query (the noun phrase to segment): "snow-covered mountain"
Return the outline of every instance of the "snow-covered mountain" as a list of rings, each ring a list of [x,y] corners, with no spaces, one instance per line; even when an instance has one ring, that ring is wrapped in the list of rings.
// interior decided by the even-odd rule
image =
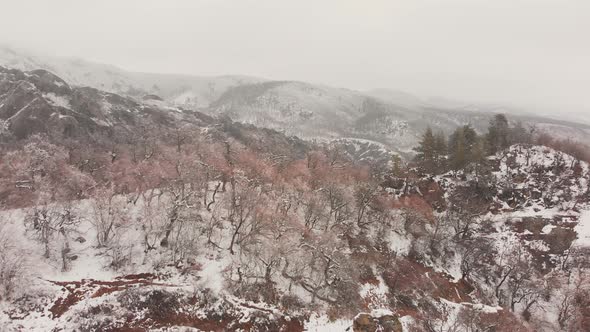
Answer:
[[[418,323],[438,327],[469,323],[466,314],[497,322],[497,331],[529,331],[511,328],[529,324],[539,331],[555,331],[558,326],[571,326],[570,331],[587,331],[588,302],[575,302],[585,289],[572,287],[588,272],[588,251],[590,247],[590,168],[585,161],[545,146],[518,144],[489,157],[481,167],[469,167],[437,175],[374,171],[354,161],[391,161],[391,148],[410,147],[427,125],[446,131],[467,122],[484,132],[490,114],[405,104],[401,106],[355,91],[295,82],[259,82],[229,87],[210,106],[199,108],[219,118],[174,106],[155,95],[133,98],[92,88],[73,85],[47,70],[22,71],[0,67],[0,122],[6,151],[0,159],[0,256],[0,295],[0,326],[16,331],[77,330],[86,331],[147,330],[192,327],[202,330],[299,331],[373,331],[388,325],[391,331],[415,331]],[[586,135],[586,126],[523,116],[516,118],[556,133]],[[332,144],[314,145],[248,123],[274,128],[306,137],[329,139]],[[30,136],[46,132],[48,139]],[[226,120],[225,114],[246,124]]]
[[[109,92],[137,97],[141,97],[147,94],[155,94],[179,106],[192,107],[200,107],[207,106],[229,88],[243,84],[264,81],[257,78],[242,76],[217,76],[207,77],[183,75],[140,73],[126,71],[115,66],[87,61],[79,58],[57,57],[34,54],[26,51],[0,46],[0,65],[25,71],[29,71],[37,69],[44,69],[52,72],[72,85],[92,87]]]
[[[274,81],[242,76],[225,76],[207,77],[129,72],[110,65],[100,64],[74,58],[66,58],[38,55],[0,46],[0,65],[29,71],[41,68],[52,72],[73,86],[88,86],[109,92],[140,99],[146,95],[158,95],[167,106],[198,110],[213,115],[229,115],[233,120],[282,131],[286,134],[321,140],[348,139],[372,142],[378,146],[384,145],[389,149],[403,155],[410,155],[422,132],[429,126],[448,133],[460,125],[471,124],[478,131],[484,132],[493,113],[508,113],[513,121],[520,121],[561,138],[583,141],[590,141],[590,126],[529,115],[509,108],[476,105],[439,99],[417,97],[406,93],[383,89],[364,92],[294,81]]]
[[[270,81],[260,83],[240,85],[229,89],[204,112],[219,115],[225,114],[237,121],[243,122],[284,131],[288,134],[308,138],[368,140],[378,144],[382,144],[401,154],[410,154],[425,129],[430,126],[448,134],[458,126],[470,124],[479,132],[485,132],[491,118],[495,112],[485,111],[467,105],[453,109],[405,94],[385,90],[368,94],[356,91],[292,81]],[[515,114],[510,114],[511,119],[553,133],[554,129],[559,131],[555,136],[582,141],[590,139],[590,126],[538,117]],[[505,109],[493,109],[504,114]]]
[[[8,69],[0,66],[0,121],[4,128],[2,135],[21,139],[37,133],[51,133],[65,137],[85,138],[101,132],[109,136],[113,136],[113,128],[117,128],[123,131],[127,131],[143,124],[163,124],[172,122],[184,116],[182,110],[169,107],[156,107],[152,105],[139,103],[132,99],[115,94],[87,87],[70,86],[66,81],[48,71],[41,69],[30,71],[22,71],[14,69]]]

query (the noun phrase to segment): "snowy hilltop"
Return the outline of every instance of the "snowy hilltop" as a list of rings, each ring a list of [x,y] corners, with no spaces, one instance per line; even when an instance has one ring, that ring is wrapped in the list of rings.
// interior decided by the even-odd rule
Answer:
[[[491,112],[510,113],[514,122],[521,122],[558,137],[582,141],[590,140],[590,126],[582,124],[528,115],[520,111],[504,107],[469,104],[432,98],[422,98],[400,92],[383,89],[364,92],[294,81],[278,81],[242,76],[226,76],[204,77],[184,75],[154,74],[129,72],[113,66],[95,63],[75,58],[52,57],[0,46],[0,66],[27,71],[43,69],[56,75],[72,86],[85,86],[143,101],[145,96],[156,96],[168,107],[200,111],[209,115],[229,116],[232,120],[273,129],[308,139],[361,139],[384,145],[390,150],[405,157],[412,155],[411,150],[417,143],[423,130],[429,126],[448,133],[459,125],[469,124],[479,131],[485,131]]]
[[[539,130],[539,120],[459,111],[435,111],[404,95],[403,107],[353,91],[295,82],[233,82],[214,92],[206,106],[176,105],[167,94],[133,94],[80,86],[46,69],[22,70],[0,66],[0,326],[7,331],[553,331],[584,331],[589,329],[590,261],[590,147],[561,134],[567,130],[584,136],[585,126],[552,121],[560,130]],[[17,65],[37,66],[33,58]]]

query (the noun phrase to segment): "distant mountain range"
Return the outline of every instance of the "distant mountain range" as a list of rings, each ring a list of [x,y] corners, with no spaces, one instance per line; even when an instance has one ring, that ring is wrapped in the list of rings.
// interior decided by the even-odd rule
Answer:
[[[513,121],[521,121],[559,137],[583,141],[590,141],[590,125],[557,120],[525,114],[520,111],[501,107],[476,105],[440,99],[425,99],[401,92],[382,89],[363,92],[295,81],[275,81],[243,76],[221,76],[205,77],[182,75],[138,73],[126,71],[110,65],[99,64],[79,59],[46,56],[0,47],[0,65],[27,71],[43,69],[56,75],[70,86],[88,86],[110,93],[132,98],[142,104],[145,95],[155,95],[163,99],[164,108],[197,110],[210,115],[228,116],[237,121],[278,130],[290,135],[296,135],[306,139],[329,140],[369,143],[380,149],[384,146],[393,151],[406,155],[410,154],[424,129],[429,126],[448,133],[459,125],[470,124],[480,131],[484,131],[493,113],[507,113]]]

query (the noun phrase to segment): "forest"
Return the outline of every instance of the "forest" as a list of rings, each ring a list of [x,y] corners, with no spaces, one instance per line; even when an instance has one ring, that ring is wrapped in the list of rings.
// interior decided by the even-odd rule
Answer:
[[[35,278],[34,261],[49,261],[63,274],[81,268],[80,244],[89,243],[94,256],[84,258],[101,263],[99,268],[123,276],[147,272],[162,283],[179,278],[196,286],[210,265],[221,264],[215,283],[197,287],[201,298],[207,288],[217,289],[207,303],[228,297],[279,310],[281,319],[261,311],[249,324],[257,329],[301,330],[312,315],[326,315],[331,322],[351,318],[356,331],[367,331],[375,327],[390,331],[463,331],[512,331],[547,330],[580,331],[588,326],[590,282],[585,271],[588,265],[587,248],[576,246],[573,220],[590,201],[589,148],[571,141],[554,139],[498,114],[491,119],[488,132],[480,134],[466,124],[448,135],[427,127],[411,161],[394,156],[385,168],[353,161],[338,146],[308,142],[225,120],[213,127],[184,126],[172,129],[144,128],[135,136],[97,136],[84,143],[45,134],[3,144],[0,167],[0,198],[4,212],[0,217],[0,299],[14,303],[14,312],[42,307],[38,299],[52,297]],[[77,309],[77,326],[83,330],[114,330],[136,326],[166,327],[190,301],[190,294],[159,290],[155,303],[127,303],[124,298],[144,291],[148,300],[155,290],[124,288],[115,299],[117,311],[104,302]],[[144,304],[154,317],[128,319]],[[11,232],[22,230],[22,236],[35,250],[23,246]],[[55,303],[51,308],[63,315],[71,308]],[[195,312],[182,319],[199,328]],[[21,216],[23,225],[11,226],[15,210]],[[107,311],[107,318],[91,319],[93,314]],[[169,300],[175,305],[156,315]],[[516,219],[518,211],[535,211]],[[236,320],[225,327],[241,326]]]

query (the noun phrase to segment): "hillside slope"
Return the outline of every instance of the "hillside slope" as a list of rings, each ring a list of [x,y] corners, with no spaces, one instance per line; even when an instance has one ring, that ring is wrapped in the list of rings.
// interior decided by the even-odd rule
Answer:
[[[113,93],[141,98],[145,95],[154,94],[166,99],[176,106],[195,108],[207,106],[229,88],[243,84],[264,81],[257,78],[242,76],[228,76],[204,77],[185,75],[140,73],[126,71],[111,65],[96,63],[77,58],[55,57],[40,55],[25,51],[0,46],[0,66],[18,69],[24,71],[30,71],[38,69],[45,69],[62,78],[71,85],[78,86],[86,86]]]
[[[372,141],[404,156],[409,156],[425,128],[430,126],[448,134],[458,125],[470,124],[480,131],[486,130],[491,113],[504,112],[509,113],[511,118],[559,137],[582,141],[590,141],[590,126],[581,124],[513,113],[511,109],[473,105],[434,99],[424,99],[400,92],[385,90],[362,92],[301,82],[283,81],[270,81],[257,78],[238,76],[199,77],[193,76],[139,73],[128,72],[115,67],[76,59],[42,56],[0,47],[0,65],[27,71],[45,69],[64,79],[70,86],[87,86],[140,100],[146,95],[160,96],[168,106],[197,110],[213,115],[227,114],[234,120],[283,131],[287,134],[322,140],[348,139]]]
[[[309,138],[338,139],[357,139],[374,141],[404,155],[411,154],[411,148],[415,146],[425,129],[430,126],[448,134],[458,126],[470,124],[479,132],[485,132],[492,114],[486,112],[442,107],[403,95],[393,94],[391,99],[384,96],[385,92],[371,96],[352,90],[334,88],[301,82],[283,81],[273,81],[254,84],[248,84],[230,88],[204,111],[210,114],[224,114],[238,121],[284,131],[289,134]],[[521,121],[527,126],[533,126],[550,133],[554,132],[561,137],[581,141],[590,139],[590,126],[554,120],[538,117],[510,115],[514,122]]]
[[[573,287],[588,270],[590,198],[590,166],[560,152],[541,146],[517,145],[488,159],[492,168],[488,187],[477,187],[477,174],[469,171],[453,172],[435,178],[390,178],[375,189],[365,217],[357,217],[355,204],[347,205],[352,211],[336,215],[320,202],[336,193],[347,204],[356,175],[347,180],[347,166],[317,163],[331,171],[315,178],[327,190],[309,191],[302,177],[292,177],[278,190],[255,191],[267,175],[247,175],[251,159],[235,159],[236,189],[241,205],[232,208],[232,191],[217,192],[218,181],[207,183],[208,189],[193,198],[175,196],[174,183],[157,195],[141,195],[135,201],[125,194],[105,201],[100,198],[1,212],[3,234],[11,234],[10,252],[20,252],[24,266],[15,302],[0,302],[0,322],[10,329],[28,331],[54,329],[99,331],[195,328],[201,330],[254,330],[313,331],[383,329],[387,331],[423,331],[427,326],[438,329],[492,326],[498,331],[555,331],[562,325],[574,331],[588,329],[589,313],[572,309],[585,306],[574,301],[569,291],[581,293]],[[87,216],[80,219],[64,238],[56,236],[48,246],[38,241],[29,222],[40,211],[51,215]],[[105,206],[117,213],[116,236],[107,244],[102,244],[97,221]],[[247,228],[235,244],[231,232],[238,232],[231,211],[238,207]],[[172,232],[167,232],[170,212],[182,206]],[[67,243],[67,260],[63,260],[63,244]],[[292,167],[305,167],[297,162]]]

